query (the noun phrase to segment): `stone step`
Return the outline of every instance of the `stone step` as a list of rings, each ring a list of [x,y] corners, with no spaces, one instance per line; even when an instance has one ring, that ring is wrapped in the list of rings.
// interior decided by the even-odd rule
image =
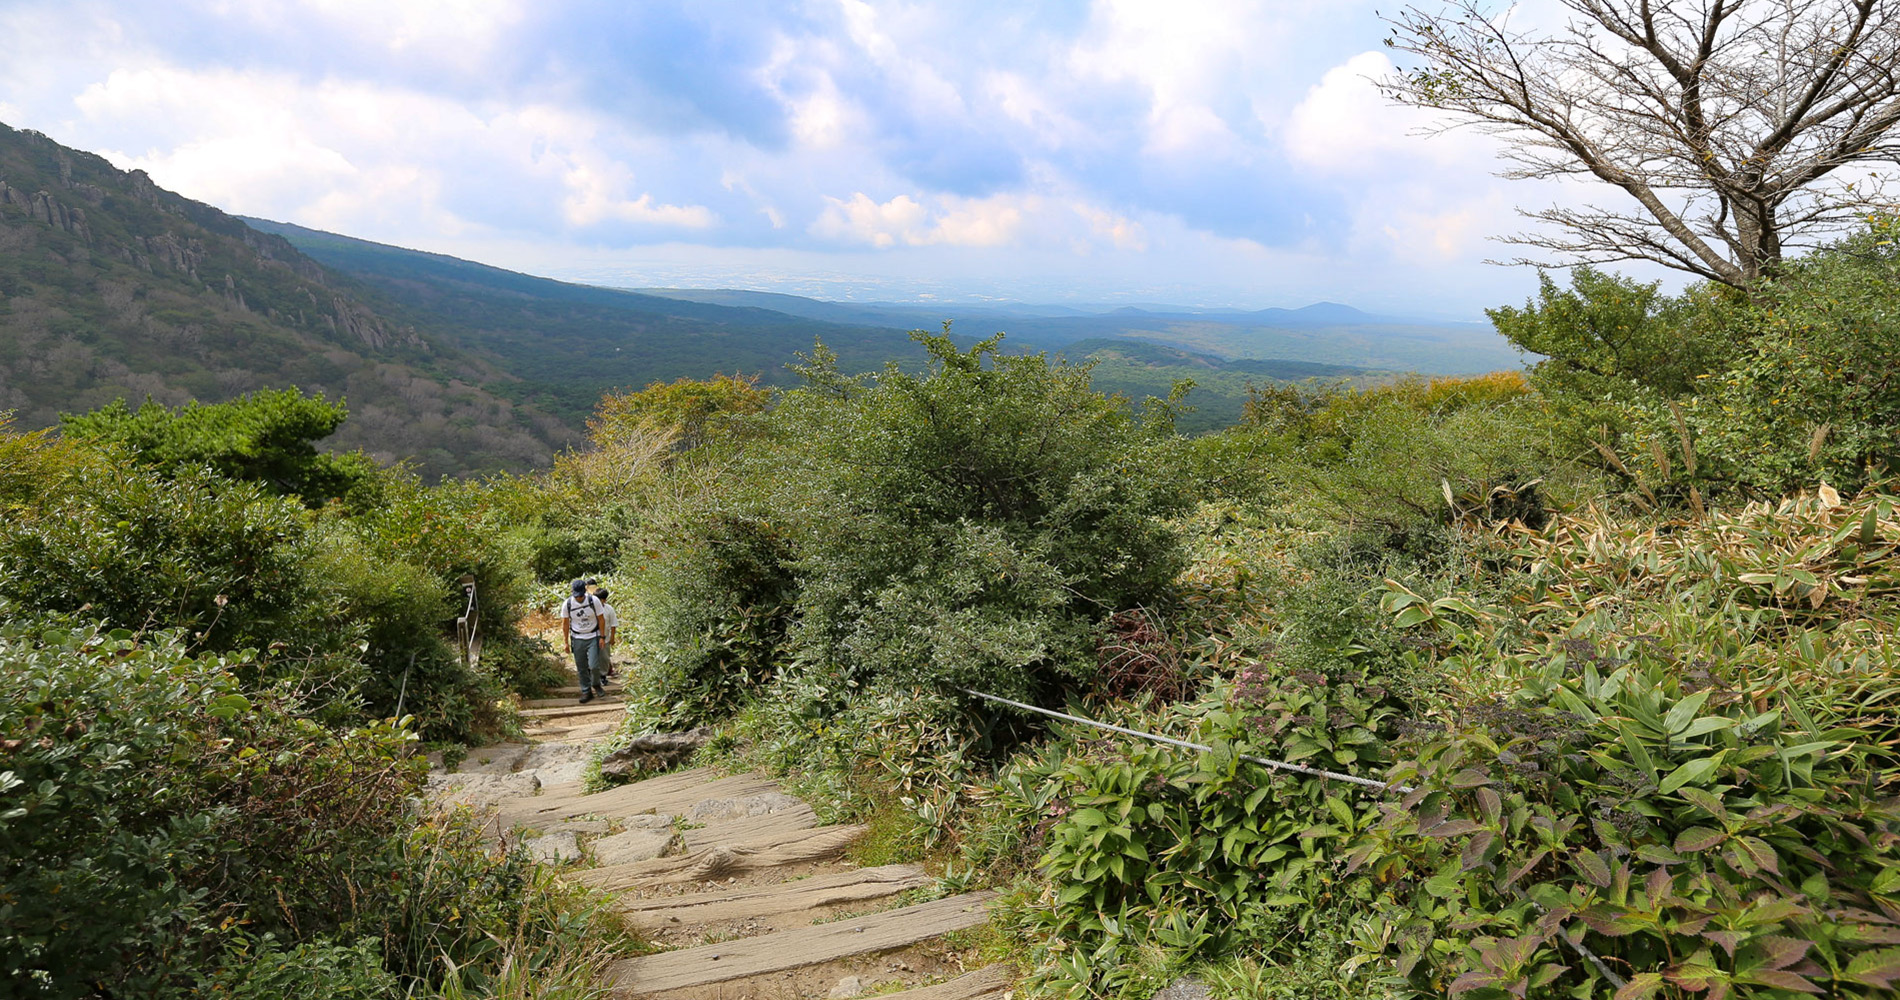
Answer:
[[[502,743],[470,749],[455,769],[459,773],[474,773],[505,774],[515,770],[515,765],[530,749],[527,743]]]
[[[986,904],[999,893],[980,891],[857,918],[618,961],[608,967],[607,976],[621,996],[635,997],[677,989],[684,989],[788,970],[868,953],[898,949],[952,932],[982,925],[988,918]]]
[[[543,743],[553,742],[587,744],[610,736],[618,730],[620,723],[618,717],[606,715],[598,717],[605,721],[589,722],[584,718],[572,725],[553,725],[524,729],[523,735]]]
[[[669,925],[699,926],[725,920],[792,914],[887,897],[929,884],[931,880],[922,869],[913,865],[891,865],[820,875],[768,886],[750,886],[730,890],[666,897],[619,899],[614,905],[634,927],[663,928]]]

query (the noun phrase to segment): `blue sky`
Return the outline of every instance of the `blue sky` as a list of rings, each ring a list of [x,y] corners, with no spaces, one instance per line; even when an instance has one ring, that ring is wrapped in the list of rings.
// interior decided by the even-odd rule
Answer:
[[[162,185],[223,208],[559,277],[610,284],[750,287],[835,298],[1151,302],[1258,308],[1334,300],[1386,312],[1476,319],[1484,306],[1520,302],[1535,285],[1534,273],[1482,263],[1503,251],[1485,237],[1518,229],[1515,206],[1542,207],[1552,192],[1492,177],[1493,151],[1480,136],[1416,136],[1428,120],[1380,101],[1369,80],[1389,71],[1373,3],[1276,0],[1103,0],[1054,3],[587,0],[0,0],[0,36],[11,40],[0,70],[0,119],[149,172]]]

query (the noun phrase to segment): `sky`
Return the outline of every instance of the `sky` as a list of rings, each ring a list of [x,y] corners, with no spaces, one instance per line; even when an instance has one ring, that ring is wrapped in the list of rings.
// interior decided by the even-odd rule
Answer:
[[[0,0],[0,120],[149,173],[160,185],[224,209],[570,280],[625,286],[739,287],[851,300],[1150,303],[1249,308],[1341,301],[1375,313],[1481,320],[1484,307],[1520,303],[1535,289],[1535,272],[1483,263],[1510,251],[1487,238],[1523,229],[1515,209],[1543,207],[1554,195],[1533,182],[1499,180],[1492,140],[1465,132],[1425,137],[1429,116],[1383,102],[1372,81],[1392,71],[1375,5],[1354,0],[911,0],[167,0]]]

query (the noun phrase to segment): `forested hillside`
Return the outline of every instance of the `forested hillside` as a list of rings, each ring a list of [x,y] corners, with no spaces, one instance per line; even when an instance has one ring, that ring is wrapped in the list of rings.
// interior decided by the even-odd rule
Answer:
[[[428,474],[537,466],[568,439],[569,429],[494,392],[512,376],[394,317],[372,292],[312,261],[279,237],[257,232],[224,212],[159,189],[143,173],[119,171],[100,157],[63,147],[44,136],[0,126],[0,402],[22,427],[51,426],[62,412],[82,412],[119,398],[177,404],[189,399],[216,402],[258,389],[292,387],[350,401],[352,418],[327,447],[365,450],[382,460],[413,459]]]

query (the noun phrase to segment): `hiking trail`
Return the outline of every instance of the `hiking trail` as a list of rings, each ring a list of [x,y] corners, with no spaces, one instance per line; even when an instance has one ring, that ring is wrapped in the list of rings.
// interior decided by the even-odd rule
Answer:
[[[850,825],[820,826],[814,809],[760,774],[720,775],[708,768],[683,770],[585,795],[581,784],[593,745],[612,735],[624,712],[616,694],[579,706],[577,687],[554,691],[558,697],[528,702],[523,712],[526,741],[473,748],[454,771],[433,771],[429,791],[438,801],[467,804],[484,813],[492,831],[527,848],[542,863],[562,865],[566,878],[612,895],[616,909],[664,951],[614,962],[606,974],[616,997],[681,1000],[801,1000],[869,995],[904,1000],[1007,1000],[1013,981],[1007,967],[975,967],[972,948],[947,935],[983,926],[994,891],[915,901],[934,881],[914,864],[861,868],[844,855],[867,828]]]

